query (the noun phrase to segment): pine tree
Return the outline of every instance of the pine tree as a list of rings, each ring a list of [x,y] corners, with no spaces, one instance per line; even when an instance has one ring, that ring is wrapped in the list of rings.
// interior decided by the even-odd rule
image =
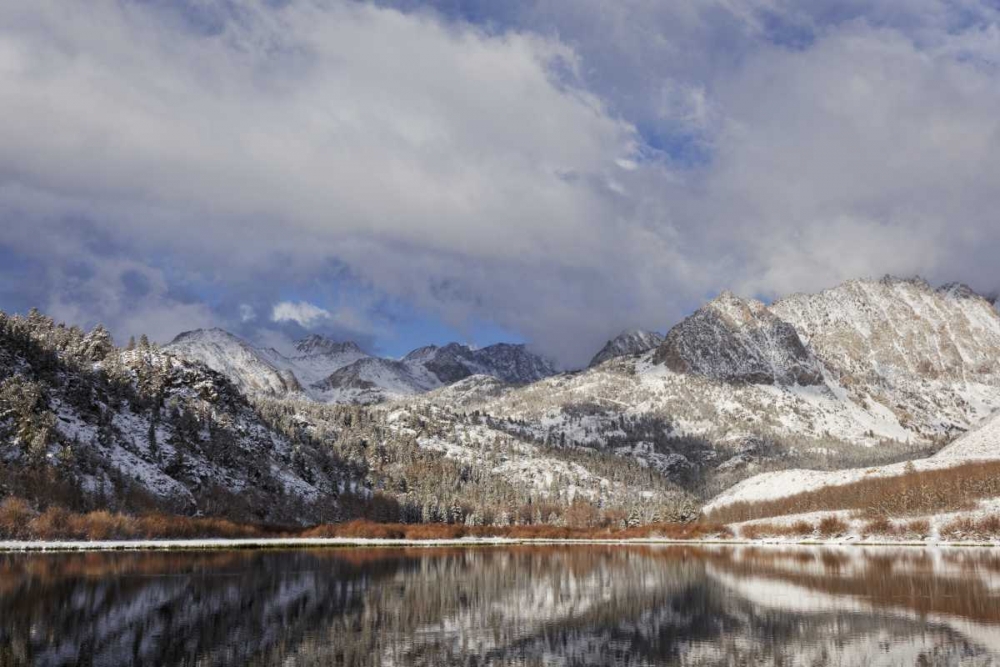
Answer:
[[[149,450],[152,455],[155,456],[159,453],[159,448],[157,440],[156,427],[156,420],[151,418],[149,425],[148,433],[147,437]]]

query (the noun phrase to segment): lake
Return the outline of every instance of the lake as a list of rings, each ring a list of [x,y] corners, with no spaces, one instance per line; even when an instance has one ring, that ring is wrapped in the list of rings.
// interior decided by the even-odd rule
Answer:
[[[1000,551],[985,549],[615,546],[525,546],[496,547],[38,554],[0,554],[0,665],[280,665],[284,667],[331,665],[935,665],[1000,663]]]

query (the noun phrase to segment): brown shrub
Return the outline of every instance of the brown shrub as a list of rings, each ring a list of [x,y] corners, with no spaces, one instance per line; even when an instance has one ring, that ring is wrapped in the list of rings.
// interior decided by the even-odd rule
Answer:
[[[726,526],[702,523],[674,524],[653,524],[621,530],[606,528],[575,528],[547,525],[499,526],[482,526],[472,527],[444,524],[381,524],[363,520],[356,520],[347,523],[320,525],[301,532],[301,537],[326,538],[410,539],[416,540],[437,539],[458,539],[464,537],[555,540],[568,539],[598,539],[619,540],[652,538],[696,540],[711,537],[733,537],[732,531]]]
[[[821,519],[817,527],[817,531],[821,536],[828,537],[843,535],[849,528],[848,524],[837,516],[828,516]]]
[[[912,539],[920,539],[930,534],[930,524],[925,518],[897,524],[884,517],[878,517],[867,522],[862,528],[861,532],[863,536],[879,536]]]
[[[756,502],[741,502],[729,504],[708,514],[705,518],[711,522],[735,523],[787,515],[821,511],[858,510],[871,516],[903,516],[917,514],[928,514],[972,508],[980,499],[1000,496],[1000,461],[976,461],[944,469],[906,472],[898,476],[865,479],[849,484],[830,486],[781,498]]]
[[[135,518],[119,514],[113,514],[105,510],[101,510],[82,515],[74,515],[69,518],[68,527],[68,532],[82,539],[94,541],[117,540],[133,537],[136,533]]]
[[[617,540],[651,538],[694,540],[715,537],[729,538],[734,534],[727,526],[705,522],[687,523],[660,523],[620,530],[600,526],[574,528],[562,526],[543,525],[467,527],[463,525],[379,523],[361,519],[339,524],[325,524],[302,530],[286,530],[237,523],[217,518],[193,518],[175,515],[151,514],[133,516],[101,510],[83,514],[74,514],[61,507],[51,507],[41,514],[35,512],[22,500],[10,498],[0,504],[0,538],[9,539],[64,540],[88,540],[93,541],[147,539],[245,538],[273,536],[323,538],[409,539],[414,540],[444,539],[451,540],[466,537],[525,539],[600,539]]]
[[[9,497],[0,504],[0,539],[20,540],[29,538],[29,523],[35,515],[28,503],[19,498]]]
[[[815,529],[813,525],[803,520],[800,520],[793,523],[790,528],[792,532],[792,534],[804,536],[812,535]]]
[[[406,526],[404,532],[405,539],[457,539],[465,536],[466,532],[464,526],[443,524],[416,524]]]
[[[1000,538],[1000,516],[994,515],[989,515],[978,519],[967,517],[960,517],[944,525],[940,530],[941,538],[958,541],[971,540],[992,540]]]
[[[920,519],[908,522],[902,526],[902,532],[904,537],[917,539],[930,535],[931,529],[929,521],[925,519]]]
[[[811,524],[803,520],[799,520],[791,524],[777,524],[764,522],[745,525],[740,528],[740,534],[744,539],[753,540],[765,538],[786,537],[807,537],[812,535],[815,529]]]
[[[325,524],[303,531],[299,536],[311,538],[348,538],[371,539],[403,539],[405,535],[405,526],[401,524],[382,524],[360,519],[340,524]]]
[[[45,540],[74,539],[78,537],[69,532],[70,513],[62,507],[50,507],[29,522],[29,533],[33,538]]]
[[[877,517],[864,524],[861,529],[861,533],[863,537],[872,536],[896,536],[898,533],[898,527],[888,519],[884,517]]]

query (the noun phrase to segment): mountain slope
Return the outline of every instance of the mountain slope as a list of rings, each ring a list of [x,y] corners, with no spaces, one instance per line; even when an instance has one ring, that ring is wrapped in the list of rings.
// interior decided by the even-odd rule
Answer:
[[[839,486],[869,479],[900,476],[911,472],[953,468],[977,460],[995,459],[1000,458],[1000,414],[996,414],[931,457],[881,466],[826,471],[812,470],[785,470],[760,474],[743,481],[714,498],[705,506],[704,511],[708,512],[736,502],[758,502],[781,498],[830,486]]]
[[[640,330],[627,330],[607,342],[588,364],[589,369],[614,358],[639,354],[646,352],[659,346],[663,341],[664,337],[660,333]]]
[[[438,381],[427,373],[417,374],[413,366],[405,362],[373,357],[369,357],[357,361],[337,370],[324,379],[311,385],[310,388],[319,400],[330,403],[347,403],[368,404],[381,402],[391,398],[396,398],[421,393],[441,385]]]
[[[817,356],[848,385],[860,382],[892,381],[895,377],[997,384],[1000,377],[1000,316],[990,302],[963,285],[948,285],[936,290],[921,279],[900,279],[888,277],[878,281],[852,280],[832,289],[811,295],[798,294],[777,301],[770,309],[779,317],[793,325]]]
[[[937,459],[951,459],[1000,458],[1000,412],[988,419],[937,453],[933,458]]]
[[[510,384],[525,384],[553,375],[556,371],[550,362],[528,351],[524,345],[501,343],[475,349],[456,343],[450,343],[442,347],[430,346],[419,348],[405,356],[403,360],[417,375],[424,368],[441,384],[449,384],[473,375],[488,375]]]
[[[269,524],[298,524],[361,517],[384,521],[428,521],[484,523],[572,523],[590,526],[693,517],[693,499],[667,480],[610,455],[554,449],[513,434],[495,424],[422,403],[370,407],[325,405],[298,394],[292,397],[257,394],[251,401],[221,373],[148,345],[126,350],[115,347],[103,328],[87,334],[60,326],[37,313],[28,318],[0,316],[0,497],[19,496],[38,506],[59,505],[82,511],[105,509],[132,512],[196,513]],[[402,362],[365,357],[332,374],[353,377],[360,392],[374,388],[373,375],[385,367],[405,375],[411,368]],[[509,387],[494,378],[473,376],[466,383]],[[410,379],[414,385],[431,382],[425,377]],[[416,387],[390,387],[400,393]]]

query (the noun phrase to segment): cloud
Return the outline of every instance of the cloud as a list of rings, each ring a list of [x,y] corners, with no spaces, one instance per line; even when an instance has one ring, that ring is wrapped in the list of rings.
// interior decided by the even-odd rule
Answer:
[[[238,309],[240,321],[243,323],[253,322],[256,318],[256,312],[252,305],[244,303],[239,305]]]
[[[274,305],[272,315],[272,322],[295,322],[305,328],[309,328],[319,321],[331,318],[331,312],[307,302],[291,302],[285,301]]]

